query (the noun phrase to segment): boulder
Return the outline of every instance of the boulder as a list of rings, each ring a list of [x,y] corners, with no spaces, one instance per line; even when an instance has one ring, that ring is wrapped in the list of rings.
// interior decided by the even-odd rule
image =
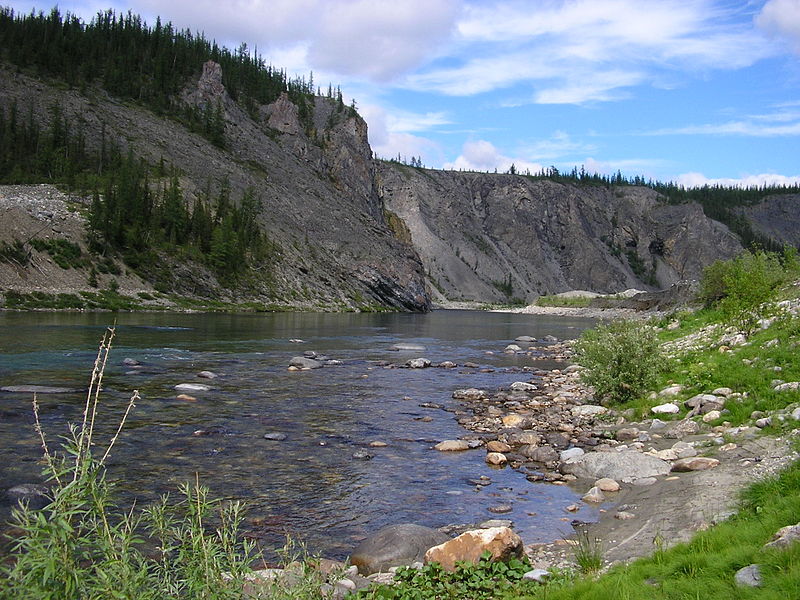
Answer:
[[[289,362],[289,367],[294,367],[300,369],[316,369],[324,367],[323,363],[315,359],[302,356],[297,356],[292,358]]]
[[[760,566],[756,564],[752,564],[738,570],[735,574],[735,581],[738,586],[745,587],[760,587],[762,582]]]
[[[783,527],[776,532],[768,543],[763,547],[768,548],[785,548],[789,546],[800,539],[800,523]]]
[[[667,462],[654,457],[634,451],[622,451],[620,452],[593,452],[585,454],[571,462],[563,465],[562,470],[577,477],[591,479],[608,478],[617,480],[628,481],[668,474],[672,466]]]
[[[613,479],[607,478],[601,478],[594,482],[596,483],[593,485],[603,492],[616,492],[620,490],[620,486],[618,482]]]
[[[520,381],[518,381],[511,384],[510,388],[512,391],[533,392],[539,389],[535,384]]]
[[[445,570],[454,571],[457,562],[477,563],[484,552],[489,552],[493,561],[506,561],[523,555],[524,546],[521,538],[508,527],[495,527],[491,528],[469,531],[453,539],[431,548],[425,554],[424,563],[439,563]]]
[[[559,460],[559,452],[553,448],[549,446],[536,447],[532,446],[527,446],[521,449],[520,453],[527,458],[533,461],[544,463],[554,462]]]
[[[672,403],[667,403],[658,405],[651,408],[651,412],[655,414],[676,414],[680,412],[680,408],[676,404]]]
[[[571,414],[575,417],[581,418],[601,415],[606,413],[608,409],[599,405],[583,405],[579,406],[576,406],[571,409]]]
[[[560,452],[559,457],[560,461],[565,462],[569,462],[574,460],[585,454],[584,450],[578,447],[574,447]]]
[[[531,343],[536,341],[536,338],[535,338],[531,336],[524,335],[522,336],[518,336],[515,340],[516,342]]]
[[[452,395],[454,399],[470,401],[476,401],[485,399],[489,396],[485,390],[473,388],[469,388],[467,389],[463,389],[455,390]]]
[[[423,559],[428,549],[448,541],[448,536],[434,529],[414,524],[397,524],[382,529],[366,539],[355,548],[350,557],[350,563],[358,568],[359,573],[366,575],[377,572],[386,571],[391,567],[406,566]]]
[[[431,366],[431,361],[426,358],[419,357],[414,359],[408,360],[405,364],[408,368],[417,369],[427,368]]]
[[[211,371],[207,370],[204,370],[198,373],[197,372],[197,377],[201,378],[210,379],[214,379],[218,377],[219,376],[215,373]]]
[[[445,440],[435,445],[433,448],[441,452],[456,451],[461,451],[468,450],[470,447],[469,443],[465,440]]]
[[[486,444],[486,448],[488,452],[506,453],[511,451],[511,446],[503,442],[496,440],[492,440]]]
[[[662,435],[667,438],[678,439],[691,435],[694,435],[698,433],[700,428],[698,422],[687,419],[679,422],[669,429]]]
[[[507,457],[503,453],[497,452],[489,452],[486,456],[485,460],[487,464],[496,466],[500,466],[505,465],[508,461]]]

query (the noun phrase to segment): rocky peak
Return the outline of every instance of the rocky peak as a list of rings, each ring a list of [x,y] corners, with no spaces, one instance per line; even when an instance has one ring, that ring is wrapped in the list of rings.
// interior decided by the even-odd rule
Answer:
[[[221,98],[226,91],[222,80],[222,70],[220,65],[213,61],[207,61],[203,66],[203,70],[197,86],[199,94],[206,100],[213,100]]]
[[[273,129],[285,134],[298,135],[302,130],[299,118],[298,108],[289,98],[284,91],[276,101],[267,107],[268,126]]]

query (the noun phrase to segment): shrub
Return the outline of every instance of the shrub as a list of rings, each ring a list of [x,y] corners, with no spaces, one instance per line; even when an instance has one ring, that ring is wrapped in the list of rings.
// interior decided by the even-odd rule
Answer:
[[[359,592],[357,597],[361,599],[408,600],[436,599],[443,600],[460,600],[466,598],[477,600],[496,598],[511,593],[516,596],[525,591],[526,587],[536,587],[536,583],[524,581],[521,577],[532,567],[527,559],[512,559],[508,562],[494,561],[486,551],[477,564],[459,563],[453,572],[446,571],[437,563],[426,564],[420,571],[413,568],[400,568],[396,575],[396,586],[379,586]]]
[[[653,386],[658,375],[665,366],[666,359],[661,351],[655,331],[648,325],[631,321],[617,321],[607,325],[602,325],[584,332],[576,344],[576,361],[587,369],[582,374],[582,379],[588,384],[594,386],[598,398],[608,398],[611,402],[623,403],[637,398]]]
[[[745,251],[733,259],[726,261],[717,261],[705,269],[701,284],[700,298],[708,306],[715,306],[719,308],[725,320],[736,325],[743,330],[749,332],[755,328],[759,320],[769,315],[768,301],[773,299],[780,286],[799,274],[795,250],[788,248],[781,254],[759,250],[753,251]]]

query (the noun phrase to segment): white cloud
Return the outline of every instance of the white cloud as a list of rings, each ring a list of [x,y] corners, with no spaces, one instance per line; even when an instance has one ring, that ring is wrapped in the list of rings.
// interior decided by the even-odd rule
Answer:
[[[676,183],[685,187],[701,187],[705,185],[713,186],[717,185],[733,187],[787,186],[800,185],[800,175],[796,176],[788,176],[777,174],[767,174],[747,175],[737,178],[709,178],[701,173],[693,172],[678,175]]]
[[[377,156],[387,158],[394,158],[399,154],[404,158],[417,157],[422,157],[424,163],[428,165],[435,164],[441,161],[441,150],[438,144],[429,139],[412,133],[426,131],[434,127],[448,122],[443,113],[437,113],[415,114],[408,111],[393,111],[389,113],[382,106],[367,103],[360,106],[360,112],[368,124],[368,134],[371,147]]]
[[[625,88],[644,83],[660,86],[681,76],[721,69],[739,69],[775,53],[776,49],[753,26],[751,20],[732,19],[731,11],[708,0],[587,0],[526,2],[504,1],[467,3],[459,23],[453,53],[446,61],[408,77],[406,84],[413,89],[456,95],[471,95],[509,87],[522,81],[531,88],[530,102],[579,104],[588,102],[614,100],[625,96]]]
[[[647,135],[730,135],[750,137],[779,137],[800,135],[800,120],[798,116],[787,112],[778,114],[755,116],[746,119],[729,121],[724,123],[695,125],[675,128],[667,128],[648,132]]]
[[[518,173],[523,173],[527,170],[535,174],[543,169],[543,165],[523,158],[512,158],[504,155],[491,143],[485,140],[467,141],[463,146],[461,154],[454,161],[445,163],[442,168],[446,170],[489,171],[507,172],[513,164]]]
[[[800,0],[769,0],[763,7],[761,12],[756,18],[756,24],[771,35],[784,39],[793,47],[794,51],[800,53]]]
[[[256,45],[263,56],[278,66],[287,66],[279,62],[288,50],[302,51],[302,58],[292,54],[292,63],[299,72],[311,70],[384,82],[417,67],[431,58],[442,44],[448,40],[455,25],[458,7],[457,0],[339,0],[228,0],[223,6],[216,0],[174,0],[168,3],[158,0],[132,0],[128,7],[152,19],[158,15],[182,28],[205,32],[207,36],[227,45],[237,46],[245,41],[252,50]]]
[[[563,131],[557,130],[547,139],[538,140],[523,146],[518,153],[524,155],[530,160],[538,161],[555,159],[578,153],[593,152],[596,148],[592,145],[587,144],[573,140],[569,134]]]

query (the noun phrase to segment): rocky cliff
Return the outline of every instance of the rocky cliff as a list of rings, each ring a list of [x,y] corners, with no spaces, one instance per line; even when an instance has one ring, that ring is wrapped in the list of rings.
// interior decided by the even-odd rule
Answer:
[[[136,103],[117,100],[98,87],[72,89],[0,66],[0,108],[8,113],[13,104],[26,120],[48,127],[54,106],[82,132],[90,149],[112,141],[153,166],[164,162],[178,171],[186,204],[194,205],[204,190],[229,185],[234,202],[250,189],[262,203],[258,223],[275,249],[268,263],[256,265],[246,282],[227,288],[200,262],[164,254],[161,267],[169,269],[169,290],[175,294],[239,302],[251,300],[317,310],[377,309],[428,310],[432,298],[489,302],[530,301],[539,295],[581,289],[612,294],[629,288],[659,289],[681,280],[699,278],[705,265],[741,251],[740,241],[725,226],[706,217],[697,203],[670,205],[651,188],[564,183],[515,175],[436,171],[373,160],[364,120],[337,100],[316,96],[296,105],[286,93],[270,104],[244,107],[232,99],[224,85],[220,65],[209,61],[176,98],[179,106],[220,117],[222,144],[192,132],[179,119],[160,116]],[[8,243],[42,229],[43,235],[85,245],[85,221],[78,219],[68,235],[40,219],[38,215],[71,210],[58,195],[46,190],[48,210],[35,209],[36,187],[0,193],[9,197],[6,217],[16,222],[0,228],[0,241]],[[777,240],[797,244],[796,194],[766,198],[763,203],[742,210],[754,227]],[[52,292],[87,289],[87,274],[79,268],[57,277],[34,263],[28,270],[0,262],[0,289],[49,291],[48,283],[60,282]],[[116,282],[132,292],[153,290],[130,270]]]
[[[374,182],[374,166],[363,119],[324,97],[315,98],[311,128],[301,123],[297,107],[284,95],[271,105],[257,107],[254,115],[232,100],[223,86],[219,64],[207,63],[198,79],[181,94],[183,104],[201,109],[221,107],[224,124],[224,149],[219,148],[172,119],[161,117],[142,107],[113,99],[100,89],[71,90],[21,74],[11,68],[0,68],[0,106],[8,112],[15,103],[20,113],[40,122],[44,128],[56,103],[67,119],[79,124],[90,148],[100,146],[102,134],[154,166],[163,160],[181,173],[181,185],[189,204],[205,186],[218,186],[226,180],[234,200],[250,188],[263,204],[259,224],[276,248],[273,264],[259,266],[265,276],[250,278],[247,288],[224,289],[202,265],[173,264],[172,292],[241,300],[252,299],[329,310],[355,309],[382,306],[405,310],[427,310],[429,302],[421,264],[414,249],[394,236],[384,219]],[[25,277],[6,283],[6,288],[26,288]]]
[[[488,301],[507,301],[514,298],[530,301],[538,295],[581,289],[612,294],[632,287],[651,289],[666,287],[680,280],[700,277],[703,267],[717,259],[730,257],[742,249],[738,239],[725,226],[706,217],[698,204],[667,205],[653,189],[630,186],[612,187],[566,184],[520,176],[423,170],[383,161],[378,170],[379,194],[400,225],[394,229],[409,238],[420,255],[436,298]]]

